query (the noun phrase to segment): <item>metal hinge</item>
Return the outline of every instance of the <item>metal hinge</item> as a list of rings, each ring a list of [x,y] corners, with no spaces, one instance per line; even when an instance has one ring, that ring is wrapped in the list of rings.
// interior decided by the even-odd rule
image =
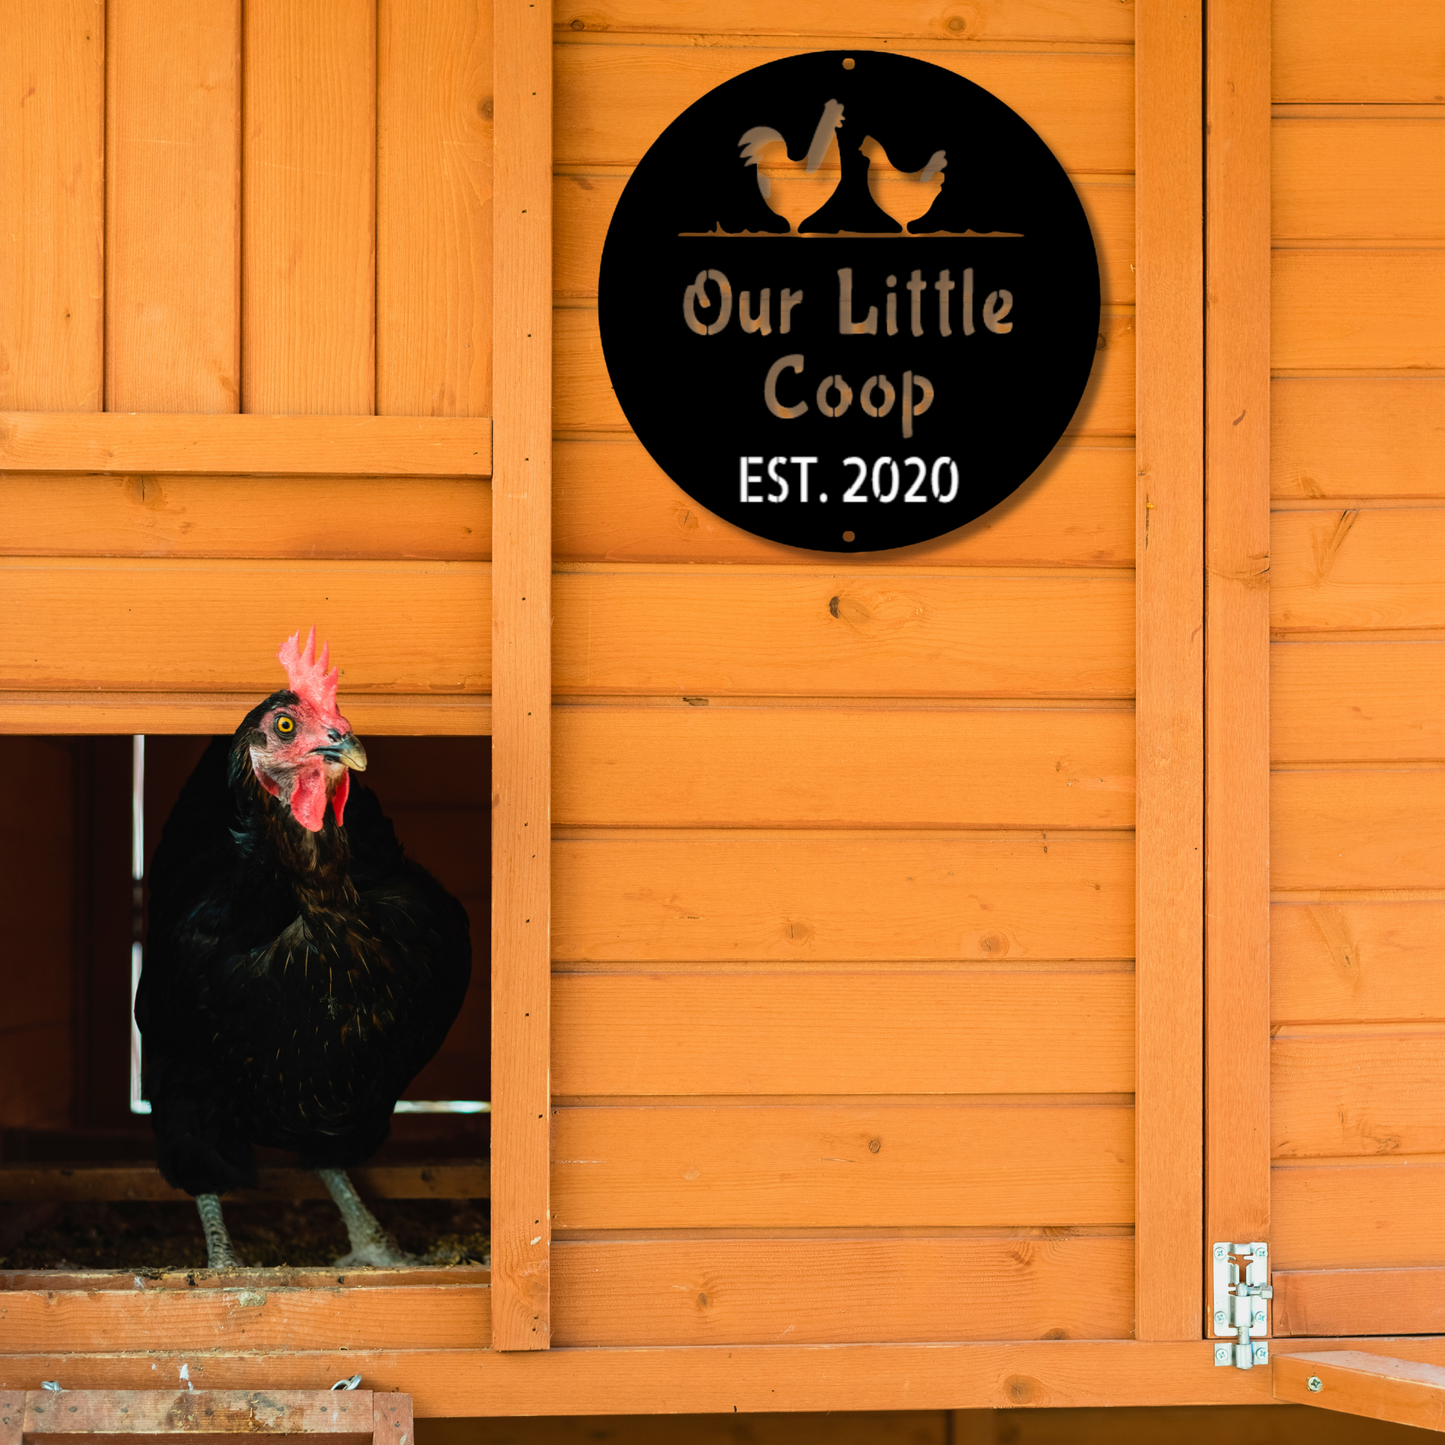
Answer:
[[[1263,1241],[1245,1244],[1221,1242],[1212,1246],[1213,1311],[1212,1330],[1216,1337],[1235,1337],[1234,1345],[1215,1344],[1214,1365],[1249,1369],[1269,1362],[1267,1301],[1272,1298],[1272,1288],[1268,1281],[1268,1246]]]

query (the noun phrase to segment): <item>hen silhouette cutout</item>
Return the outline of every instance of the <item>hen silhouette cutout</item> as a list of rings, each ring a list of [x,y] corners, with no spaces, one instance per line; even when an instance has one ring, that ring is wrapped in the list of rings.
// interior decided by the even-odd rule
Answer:
[[[944,149],[935,150],[926,164],[915,172],[902,172],[892,165],[881,143],[868,134],[859,148],[869,162],[868,175],[869,191],[877,205],[906,229],[926,215],[937,200],[944,181],[943,171],[947,163]]]

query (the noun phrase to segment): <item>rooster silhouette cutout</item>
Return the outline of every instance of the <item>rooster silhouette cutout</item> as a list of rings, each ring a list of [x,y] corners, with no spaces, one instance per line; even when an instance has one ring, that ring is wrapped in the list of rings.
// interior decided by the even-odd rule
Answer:
[[[790,160],[785,138],[775,129],[761,125],[748,130],[738,141],[744,165],[755,167],[759,192],[771,211],[787,221],[791,232],[797,233],[801,222],[817,209],[819,184],[811,179],[836,145],[836,133],[843,120],[843,106],[834,98],[825,104],[804,161]]]

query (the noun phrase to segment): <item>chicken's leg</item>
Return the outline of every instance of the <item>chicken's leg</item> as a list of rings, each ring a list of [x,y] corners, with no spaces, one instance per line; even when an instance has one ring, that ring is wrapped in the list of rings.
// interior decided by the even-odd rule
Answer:
[[[209,1267],[213,1269],[235,1267],[240,1264],[223,1219],[220,1198],[215,1194],[196,1195],[196,1202],[203,1226],[206,1241]]]
[[[343,1169],[320,1168],[315,1171],[323,1181],[340,1211],[346,1226],[351,1246],[350,1252],[334,1262],[339,1267],[366,1265],[398,1265],[413,1262],[415,1257],[405,1253],[364,1204]]]

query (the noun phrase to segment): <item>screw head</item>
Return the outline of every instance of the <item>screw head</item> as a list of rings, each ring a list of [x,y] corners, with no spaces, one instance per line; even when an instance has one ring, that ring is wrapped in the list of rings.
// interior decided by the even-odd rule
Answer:
[[[1214,1252],[1214,1257],[1217,1259],[1224,1259],[1226,1252],[1225,1245],[1216,1245]]]
[[[1267,1361],[1268,1355],[1268,1350],[1266,1345],[1255,1345],[1254,1352],[1254,1357],[1257,1361],[1262,1363]]]
[[[1215,1346],[1214,1356],[1216,1365],[1226,1365],[1230,1363],[1231,1357],[1231,1347],[1226,1345]]]
[[[1320,1392],[1323,1388],[1323,1382],[1318,1376],[1310,1376],[1307,1381],[1307,1387],[1310,1392]]]
[[[1217,1324],[1225,1324],[1227,1317],[1225,1311],[1219,1310],[1214,1313],[1214,1319]]]

